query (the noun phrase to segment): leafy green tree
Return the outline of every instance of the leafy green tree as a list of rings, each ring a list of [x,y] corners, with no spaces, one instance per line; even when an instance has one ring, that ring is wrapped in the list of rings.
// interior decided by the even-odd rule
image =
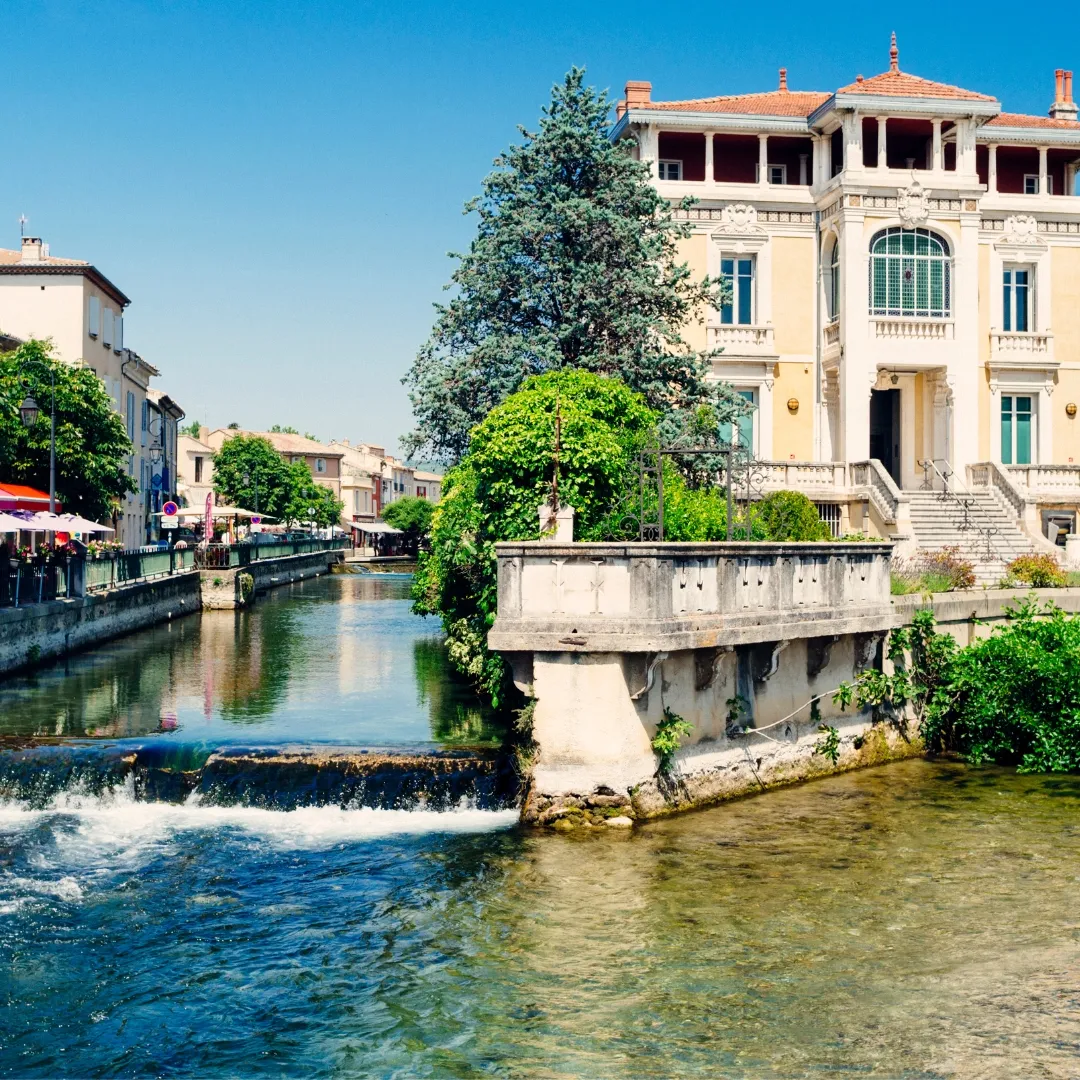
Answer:
[[[413,497],[404,497],[389,504],[383,511],[383,519],[394,528],[402,529],[404,536],[404,542],[408,550],[414,553],[418,551],[421,540],[428,535],[435,506],[423,498]]]
[[[219,450],[213,455],[215,492],[220,502],[250,510],[258,509],[267,516],[285,522],[297,485],[297,480],[293,469],[267,439],[259,436],[235,435],[225,440]]]
[[[186,425],[180,425],[178,429],[179,434],[187,436],[199,440],[202,426],[200,421],[193,419]]]
[[[325,528],[339,523],[343,505],[330,488],[317,482],[311,475],[306,465],[296,462],[289,467],[291,487],[291,495],[285,509],[284,520],[290,524],[314,522],[317,526]]]
[[[458,462],[467,450],[470,430],[531,375],[572,368],[617,376],[661,413],[714,399],[722,408],[721,422],[745,411],[745,405],[728,387],[712,388],[705,382],[706,358],[683,341],[681,329],[720,299],[721,287],[715,280],[695,280],[686,264],[678,260],[678,241],[690,235],[689,225],[675,220],[669,205],[650,184],[647,166],[632,159],[625,143],[612,144],[608,136],[610,106],[606,95],[584,85],[584,70],[574,68],[555,86],[536,133],[521,129],[523,140],[495,160],[496,169],[483,181],[481,195],[466,205],[479,219],[477,235],[452,276],[453,299],[440,306],[433,331],[406,378],[417,426],[404,442],[410,453],[424,451],[439,460]]]
[[[137,490],[137,483],[129,473],[129,460],[133,449],[124,425],[101,381],[90,368],[73,367],[53,358],[49,341],[30,340],[13,351],[0,356],[0,477],[48,491],[51,401],[50,370],[55,378],[56,430],[56,492],[64,510],[107,524],[121,498]],[[37,402],[40,412],[36,425],[28,431],[20,420],[20,405],[28,393]]]
[[[498,540],[535,539],[540,535],[538,508],[550,500],[553,484],[556,411],[560,412],[559,502],[575,509],[575,540],[604,539],[611,527],[611,509],[636,481],[636,456],[644,440],[653,436],[657,417],[641,397],[616,380],[577,370],[529,377],[520,390],[498,406],[472,432],[467,457],[444,477],[443,496],[432,519],[430,550],[421,552],[413,588],[414,611],[441,617],[451,658],[496,704],[505,704],[508,687],[502,659],[486,649],[486,635],[496,613],[496,566],[493,544]]]
[[[270,433],[281,433],[298,435],[299,431],[295,427],[289,426],[284,426],[277,424],[273,424],[270,429]]]

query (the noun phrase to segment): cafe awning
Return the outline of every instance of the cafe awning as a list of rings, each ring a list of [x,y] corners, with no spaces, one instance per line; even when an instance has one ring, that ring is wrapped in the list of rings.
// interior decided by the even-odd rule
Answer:
[[[49,504],[49,497],[48,493],[26,485],[2,482],[0,486],[0,511],[22,510],[35,511],[48,510]],[[60,503],[56,500],[56,511],[61,509]]]
[[[398,535],[402,534],[402,530],[395,528],[384,522],[354,522],[350,522],[350,527],[354,530],[364,532],[370,534],[377,534]]]

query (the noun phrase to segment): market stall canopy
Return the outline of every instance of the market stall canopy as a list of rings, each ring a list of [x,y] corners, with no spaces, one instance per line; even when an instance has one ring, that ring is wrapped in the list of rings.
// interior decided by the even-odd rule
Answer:
[[[15,532],[26,529],[27,525],[24,519],[4,512],[0,510],[0,534]]]
[[[58,516],[66,525],[66,531],[75,533],[112,532],[116,531],[112,527],[96,523],[75,514],[63,514]]]
[[[352,529],[370,534],[377,534],[398,535],[402,534],[402,530],[395,528],[384,522],[351,522],[350,524]]]
[[[14,510],[23,510],[30,511],[47,510],[49,503],[48,493],[29,486],[11,483],[0,482],[0,510],[7,512]],[[61,505],[57,499],[56,504],[57,509],[61,509]]]

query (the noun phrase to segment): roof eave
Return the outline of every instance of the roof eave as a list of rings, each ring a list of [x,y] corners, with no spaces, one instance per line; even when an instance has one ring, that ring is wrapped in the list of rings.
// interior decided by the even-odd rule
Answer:
[[[25,274],[60,276],[74,275],[88,277],[120,304],[125,307],[131,303],[130,299],[92,265],[79,265],[39,263],[14,263],[12,264],[0,264],[0,274],[16,275]]]
[[[808,118],[797,116],[781,116],[769,114],[734,113],[699,110],[632,109],[627,111],[612,131],[612,139],[617,138],[629,124],[661,124],[669,129],[681,129],[699,130],[704,126],[717,130],[721,129],[755,131],[765,129],[781,133],[809,134]]]
[[[837,92],[823,107],[873,113],[913,115],[944,118],[973,116],[991,118],[1002,111],[1001,103],[995,99],[963,98],[948,98],[925,96]],[[818,115],[820,109],[812,115],[811,119]]]
[[[1080,127],[1074,130],[1040,127],[1015,127],[1003,125],[995,125],[991,127],[982,127],[977,133],[977,141],[982,144],[1001,143],[1050,144],[1080,148]]]

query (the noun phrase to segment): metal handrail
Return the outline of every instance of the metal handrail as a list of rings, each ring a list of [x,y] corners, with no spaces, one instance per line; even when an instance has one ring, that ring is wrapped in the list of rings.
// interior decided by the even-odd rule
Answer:
[[[963,480],[958,480],[956,471],[947,459],[926,459],[918,463],[924,471],[923,489],[934,491],[931,475],[931,471],[940,479],[942,486],[939,497],[942,502],[951,499],[963,511],[964,519],[960,527],[961,531],[974,530],[985,538],[987,559],[995,557],[1003,563],[1009,562],[993,542],[993,537],[1002,535],[974,494]],[[983,515],[986,527],[981,527],[973,521],[971,512],[973,506]],[[962,489],[963,498],[950,487],[950,480]],[[937,467],[939,461],[946,467],[944,472]]]

